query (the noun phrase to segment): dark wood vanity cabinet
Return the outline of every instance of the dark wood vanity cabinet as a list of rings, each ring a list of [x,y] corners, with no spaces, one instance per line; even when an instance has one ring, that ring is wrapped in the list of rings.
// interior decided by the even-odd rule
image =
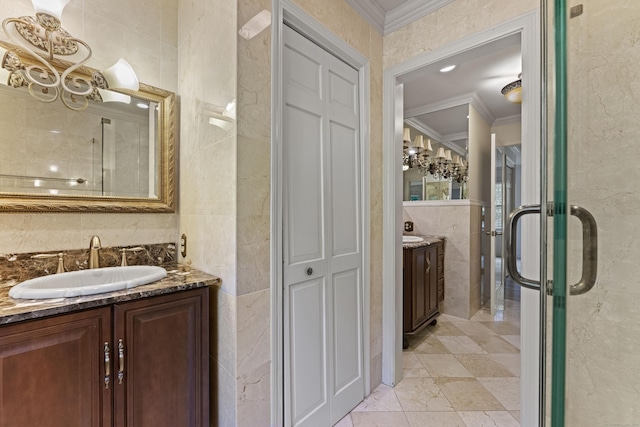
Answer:
[[[444,249],[441,241],[430,245],[403,248],[403,332],[407,334],[416,333],[429,323],[433,322],[440,313],[440,302],[444,297],[444,279],[443,275],[444,267]]]
[[[91,426],[112,426],[111,397],[112,388],[105,389],[103,380],[105,375],[104,352],[104,342],[111,342],[111,308],[101,308],[7,326],[0,327],[0,427],[48,426],[82,427]]]
[[[208,369],[208,299],[205,289],[195,291],[183,292],[114,306],[114,353],[119,353],[121,339],[125,350],[123,380],[120,386],[119,356],[114,357],[115,426],[171,427],[176,426],[208,426]]]
[[[141,427],[208,426],[208,288],[202,288],[124,303],[0,327],[0,427],[49,426],[56,427],[139,426]]]

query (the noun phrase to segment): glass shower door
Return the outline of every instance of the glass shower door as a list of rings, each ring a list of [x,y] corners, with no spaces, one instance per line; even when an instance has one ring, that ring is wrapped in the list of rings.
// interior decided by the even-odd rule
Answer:
[[[548,270],[553,281],[550,285],[547,338],[550,343],[546,426],[640,426],[640,169],[637,164],[640,159],[640,0],[593,0],[582,3],[556,0],[544,3],[548,68],[546,114],[549,120],[548,172],[549,224]]]

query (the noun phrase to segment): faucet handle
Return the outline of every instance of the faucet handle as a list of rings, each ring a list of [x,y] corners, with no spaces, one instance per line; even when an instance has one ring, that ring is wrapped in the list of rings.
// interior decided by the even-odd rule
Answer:
[[[121,266],[127,266],[127,258],[126,253],[129,252],[134,252],[144,250],[146,249],[143,247],[137,246],[139,247],[127,248],[122,248],[119,250],[121,253],[121,257],[122,261],[121,262]]]
[[[64,252],[60,252],[56,254],[37,254],[30,257],[33,259],[45,259],[49,258],[58,257],[58,263],[57,267],[56,274],[65,272],[64,261]]]

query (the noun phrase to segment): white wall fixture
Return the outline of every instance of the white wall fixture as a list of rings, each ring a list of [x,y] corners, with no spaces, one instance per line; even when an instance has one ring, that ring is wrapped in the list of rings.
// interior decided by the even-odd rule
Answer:
[[[118,89],[139,90],[139,85],[137,77],[131,66],[123,59],[119,59],[117,63],[102,72],[96,71],[89,77],[82,74],[82,68],[92,56],[92,50],[86,42],[75,37],[62,28],[61,19],[62,12],[69,0],[46,1],[42,0],[32,0],[36,16],[25,16],[17,18],[6,18],[2,23],[3,31],[17,46],[4,43],[0,48],[0,82],[15,88],[26,88],[33,97],[43,102],[53,102],[60,99],[65,106],[73,110],[82,110],[86,108],[89,100],[97,102],[130,102],[130,97],[113,95],[109,89]]]
[[[271,22],[271,13],[267,10],[262,10],[247,22],[239,31],[239,35],[247,40],[251,39],[264,30],[270,26]]]

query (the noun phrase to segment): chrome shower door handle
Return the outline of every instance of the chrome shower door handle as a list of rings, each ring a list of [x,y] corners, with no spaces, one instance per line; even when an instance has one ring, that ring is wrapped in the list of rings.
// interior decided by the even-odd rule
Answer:
[[[597,248],[598,244],[597,233],[597,225],[594,217],[589,211],[581,207],[574,205],[570,205],[570,214],[578,218],[582,224],[583,247],[582,254],[582,275],[579,282],[570,286],[569,291],[570,295],[580,295],[585,293],[592,289],[595,284],[597,277]],[[517,270],[516,259],[517,237],[517,223],[522,216],[529,214],[541,214],[540,205],[529,205],[520,207],[511,213],[508,220],[507,257],[507,272],[517,283],[524,287],[539,290],[540,288],[540,282],[522,277]],[[548,217],[553,215],[553,204],[550,203],[545,213]]]
[[[577,217],[582,223],[583,248],[582,253],[582,275],[580,281],[576,284],[570,286],[570,295],[580,295],[585,293],[592,289],[595,284],[597,277],[597,248],[598,244],[597,233],[597,226],[594,216],[587,210],[578,206],[572,205],[570,209],[571,215]]]
[[[517,283],[522,286],[530,289],[539,290],[540,288],[540,282],[535,280],[524,278],[517,269],[516,257],[517,241],[517,225],[520,218],[525,215],[532,214],[541,214],[540,204],[536,205],[530,205],[522,206],[512,212],[509,216],[507,223],[507,228],[508,234],[507,239],[507,261],[506,265],[509,276]]]

